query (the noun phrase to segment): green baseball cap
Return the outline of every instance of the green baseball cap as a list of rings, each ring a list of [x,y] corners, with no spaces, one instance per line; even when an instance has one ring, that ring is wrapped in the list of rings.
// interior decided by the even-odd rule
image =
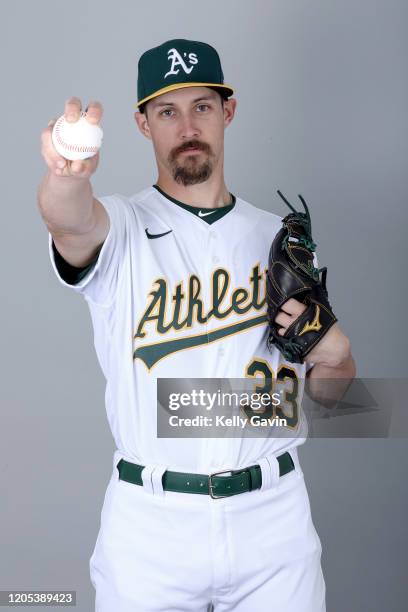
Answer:
[[[228,85],[224,84],[224,77],[219,56],[217,52],[210,44],[183,39],[172,39],[143,53],[138,62],[138,79],[137,83],[138,101],[135,106],[142,110],[143,105],[148,101],[167,92],[182,88],[197,86],[204,86],[214,88],[225,98],[231,96],[234,90]]]

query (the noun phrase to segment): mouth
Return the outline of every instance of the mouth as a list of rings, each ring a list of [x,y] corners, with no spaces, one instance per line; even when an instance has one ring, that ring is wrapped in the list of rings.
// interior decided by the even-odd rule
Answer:
[[[187,153],[185,154],[197,153],[201,152],[201,149],[197,148],[193,147],[195,148],[190,148],[185,150],[181,152],[182,154]]]

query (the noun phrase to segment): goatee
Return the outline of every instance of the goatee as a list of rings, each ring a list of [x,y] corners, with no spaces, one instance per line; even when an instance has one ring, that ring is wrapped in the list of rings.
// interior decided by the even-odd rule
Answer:
[[[178,183],[187,186],[201,183],[209,179],[213,171],[213,167],[210,158],[211,149],[208,145],[197,141],[190,141],[169,155],[169,161],[173,178]],[[180,154],[189,149],[195,147],[209,156],[203,161],[200,160],[200,154],[196,153],[189,155],[188,153],[183,155],[183,163],[179,163],[178,158]]]

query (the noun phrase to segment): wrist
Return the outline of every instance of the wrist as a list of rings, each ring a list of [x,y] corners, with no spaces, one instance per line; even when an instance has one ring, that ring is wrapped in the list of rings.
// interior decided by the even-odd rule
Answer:
[[[312,363],[331,368],[341,368],[350,361],[351,353],[351,346],[348,337],[343,334],[337,326],[334,326],[321,340],[305,359],[306,362]]]

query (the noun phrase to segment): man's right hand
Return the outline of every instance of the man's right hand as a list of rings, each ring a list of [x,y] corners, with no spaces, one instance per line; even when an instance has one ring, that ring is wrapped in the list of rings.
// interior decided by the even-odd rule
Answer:
[[[96,170],[99,160],[99,152],[92,157],[85,160],[77,160],[71,161],[58,154],[53,145],[52,140],[52,129],[58,118],[49,121],[48,126],[41,132],[41,153],[51,173],[57,176],[84,178],[89,178]],[[80,99],[76,97],[71,97],[66,101],[64,111],[65,118],[69,122],[74,122],[78,120],[80,116],[82,108]],[[93,124],[98,124],[102,118],[103,108],[100,102],[95,101],[90,102],[86,110],[86,119]]]

